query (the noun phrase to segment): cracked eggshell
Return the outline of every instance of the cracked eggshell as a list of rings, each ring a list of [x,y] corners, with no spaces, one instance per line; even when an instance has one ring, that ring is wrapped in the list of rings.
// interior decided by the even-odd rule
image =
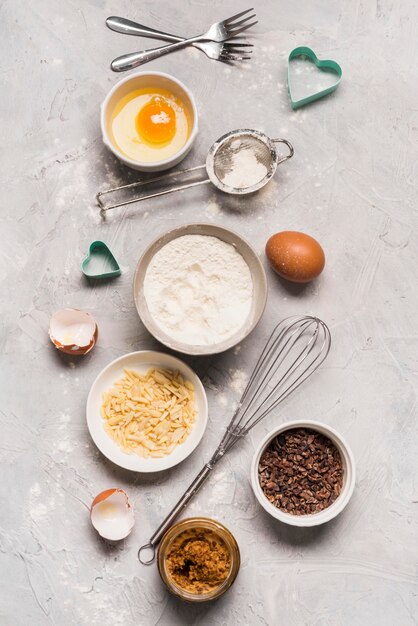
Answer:
[[[93,348],[97,340],[98,328],[92,316],[88,313],[77,309],[69,308],[65,308],[53,314],[50,321],[49,334],[51,340],[58,350],[70,355],[85,355]]]
[[[130,533],[134,525],[134,514],[133,509],[124,490],[115,488],[106,490],[98,494],[93,501],[90,512],[92,525],[97,531],[101,537],[109,541],[118,541],[127,537]]]

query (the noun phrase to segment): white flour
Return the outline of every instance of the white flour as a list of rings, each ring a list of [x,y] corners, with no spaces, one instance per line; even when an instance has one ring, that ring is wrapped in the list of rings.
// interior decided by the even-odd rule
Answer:
[[[233,246],[222,241],[216,237],[201,235],[186,235],[171,241],[156,253],[148,266],[144,281],[144,293],[148,308],[153,319],[165,333],[174,339],[189,345],[213,345],[230,338],[244,325],[251,309],[253,290],[252,278],[248,265]]]

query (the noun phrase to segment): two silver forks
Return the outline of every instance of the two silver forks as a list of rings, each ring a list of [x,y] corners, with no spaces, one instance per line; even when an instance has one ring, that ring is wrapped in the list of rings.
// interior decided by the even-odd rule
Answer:
[[[256,14],[248,15],[253,9],[251,8],[220,22],[213,24],[207,32],[195,37],[186,39],[147,27],[124,18],[114,16],[107,18],[106,24],[110,29],[120,33],[161,39],[167,41],[175,42],[170,45],[134,53],[126,54],[115,59],[110,66],[113,70],[119,72],[129,70],[181,48],[191,45],[200,49],[211,59],[227,62],[231,62],[250,59],[252,44],[241,42],[236,39],[240,34],[255,25],[258,21],[251,21]]]

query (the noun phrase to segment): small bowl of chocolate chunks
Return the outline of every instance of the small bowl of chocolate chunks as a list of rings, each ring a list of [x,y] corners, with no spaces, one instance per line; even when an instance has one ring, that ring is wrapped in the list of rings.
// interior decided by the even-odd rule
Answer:
[[[348,445],[341,435],[323,422],[299,420],[285,423],[271,432],[263,439],[254,456],[251,469],[251,479],[253,491],[260,504],[270,515],[287,524],[302,527],[316,526],[331,520],[344,509],[351,497],[355,483],[355,467],[354,458]]]

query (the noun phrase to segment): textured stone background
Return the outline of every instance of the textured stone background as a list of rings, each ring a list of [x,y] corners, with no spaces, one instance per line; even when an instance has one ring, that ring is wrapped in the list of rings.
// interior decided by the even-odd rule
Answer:
[[[259,22],[253,38],[256,46],[252,64],[228,69],[190,48],[146,67],[174,73],[194,91],[199,106],[201,132],[185,165],[200,164],[214,139],[236,127],[254,127],[292,140],[296,157],[279,168],[273,182],[259,194],[238,203],[206,187],[115,212],[103,223],[93,202],[96,190],[131,178],[100,143],[99,104],[118,77],[109,70],[109,61],[119,54],[156,44],[151,40],[129,38],[107,31],[103,22],[109,14],[124,15],[155,27],[188,35],[246,7],[237,0],[144,1],[54,0],[0,1],[1,34],[1,133],[2,237],[0,274],[2,286],[1,454],[0,622],[6,626],[221,625],[409,626],[417,623],[417,374],[418,370],[417,287],[418,8],[413,0],[255,1]],[[270,294],[264,318],[252,336],[237,349],[213,358],[189,360],[204,380],[210,402],[210,422],[200,448],[176,470],[155,476],[136,476],[109,464],[92,445],[85,423],[85,399],[95,375],[114,358],[132,350],[157,347],[136,316],[131,290],[134,269],[141,252],[156,235],[176,225],[194,221],[208,221],[236,229],[252,242],[264,260],[264,242],[274,231],[300,228],[318,238],[327,253],[327,267],[319,281],[301,290],[281,283],[267,268]],[[166,594],[155,567],[145,568],[137,564],[136,549],[147,540],[218,441],[262,344],[277,321],[294,313],[316,313],[331,325],[334,346],[324,368],[226,459],[186,512],[222,520],[236,535],[242,551],[242,567],[236,584],[220,602],[204,607],[187,606]],[[351,444],[357,462],[358,484],[347,511],[327,526],[304,531],[277,524],[256,504],[249,483],[249,466],[255,446],[269,429],[287,418],[320,418],[339,430]],[[309,44],[322,56],[335,58],[345,70],[341,86],[333,96],[293,113],[286,94],[286,57],[293,46]],[[135,506],[137,523],[129,540],[114,549],[104,545],[90,527],[88,509],[94,494],[112,485],[126,488]],[[65,305],[91,310],[101,328],[98,346],[82,360],[63,359],[48,342],[47,331],[50,314]],[[120,280],[88,286],[78,268],[91,240],[101,238],[109,244],[124,268]]]

